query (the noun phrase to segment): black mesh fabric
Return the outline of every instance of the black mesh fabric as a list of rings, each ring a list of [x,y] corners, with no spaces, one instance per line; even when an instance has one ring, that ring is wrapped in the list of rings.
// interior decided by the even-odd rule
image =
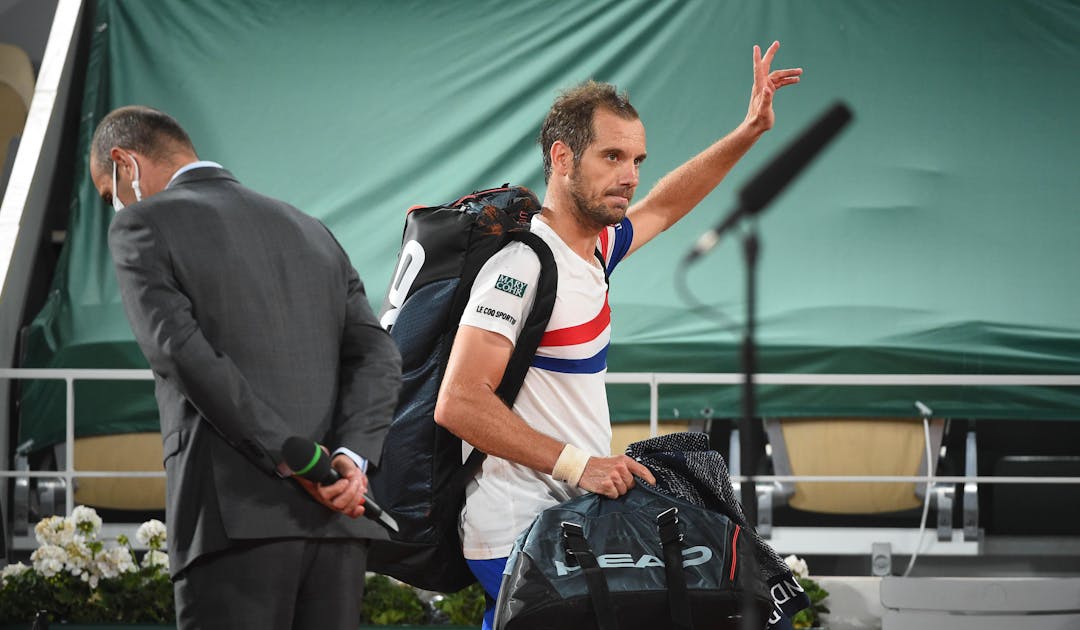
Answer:
[[[709,446],[708,436],[703,433],[685,432],[664,435],[630,444],[625,451],[627,455],[643,464],[653,472],[657,482],[655,486],[641,482],[647,486],[694,504],[722,513],[740,526],[753,543],[754,554],[762,580],[771,586],[784,585],[779,591],[774,590],[773,596],[781,610],[789,617],[810,605],[808,597],[803,593],[791,571],[775,550],[759,536],[746,519],[731,482],[726,464],[722,456]]]

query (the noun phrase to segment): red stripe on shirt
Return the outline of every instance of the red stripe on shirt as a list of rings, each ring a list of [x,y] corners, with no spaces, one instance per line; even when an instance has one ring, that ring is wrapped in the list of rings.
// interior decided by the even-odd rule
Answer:
[[[600,252],[606,267],[610,255],[608,250],[609,240],[609,228],[605,227],[599,234],[600,246]]]
[[[729,580],[730,582],[734,583],[736,574],[737,554],[737,542],[740,530],[740,526],[736,525],[733,537],[731,550],[732,558]]]
[[[610,324],[611,318],[607,296],[605,293],[605,301],[598,315],[588,322],[574,326],[545,332],[539,345],[549,347],[574,345],[591,341],[599,336]]]

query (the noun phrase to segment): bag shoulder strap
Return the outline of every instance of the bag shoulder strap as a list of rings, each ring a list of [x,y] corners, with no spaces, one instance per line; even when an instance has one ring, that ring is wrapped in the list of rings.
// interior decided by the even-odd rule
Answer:
[[[584,536],[583,527],[579,524],[571,522],[561,523],[564,545],[568,560],[573,559],[580,566],[585,579],[598,629],[603,630],[617,630],[618,626],[607,583],[596,557]]]
[[[685,576],[683,572],[682,543],[684,537],[680,530],[677,506],[659,513],[656,519],[663,551],[672,628],[676,630],[692,630],[689,596]]]

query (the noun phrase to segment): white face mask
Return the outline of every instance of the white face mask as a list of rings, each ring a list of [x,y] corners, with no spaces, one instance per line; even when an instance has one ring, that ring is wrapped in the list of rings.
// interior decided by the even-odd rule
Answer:
[[[117,190],[117,164],[114,160],[112,175],[112,200],[114,211],[118,212],[124,208],[125,206],[119,197]],[[134,165],[135,176],[131,183],[131,186],[137,202],[142,200],[142,195],[140,185],[140,175],[138,163],[132,155],[131,159]]]

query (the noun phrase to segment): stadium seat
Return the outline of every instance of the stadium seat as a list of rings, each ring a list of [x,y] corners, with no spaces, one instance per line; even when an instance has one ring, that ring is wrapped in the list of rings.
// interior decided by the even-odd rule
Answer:
[[[769,441],[774,472],[779,476],[797,475],[912,476],[927,474],[926,443],[922,420],[915,418],[771,418],[764,420],[765,432]],[[918,508],[924,503],[924,483],[822,482],[776,482],[757,485],[759,529],[763,536],[770,536],[773,507],[785,504],[802,511],[825,514],[860,515],[893,514]],[[943,540],[952,538],[952,516],[955,491],[953,484],[937,484],[930,490],[938,511],[938,537]],[[945,419],[929,419],[931,473],[935,472],[946,423]]]
[[[0,165],[6,164],[8,159],[8,148],[13,137],[20,135],[25,124],[33,94],[35,82],[33,67],[27,53],[17,46],[0,43]]]
[[[1077,477],[1080,473],[1080,421],[1002,420],[976,420],[971,423],[973,433],[977,434],[979,455],[978,473],[982,475],[1032,477]],[[1076,506],[1080,504],[1080,486],[1073,484],[1014,483],[989,485],[979,498],[984,527],[988,534],[1006,536],[1080,536],[1080,522],[1076,517]]]
[[[163,469],[161,435],[157,432],[146,432],[76,438],[74,447],[75,469],[79,471],[155,471]],[[74,498],[76,503],[105,509],[126,510],[163,510],[165,506],[165,478],[80,478],[76,480]]]
[[[638,422],[625,422],[612,425],[611,454],[623,454],[630,444],[651,438],[650,426],[647,420]],[[663,420],[659,422],[658,435],[664,435],[670,433],[693,430],[688,421],[668,420]]]
[[[926,475],[926,444],[921,420],[890,418],[815,418],[811,419],[765,419],[776,475]],[[912,509],[921,506],[923,483],[851,483],[801,482],[780,484],[780,495],[789,497],[786,503],[798,509],[825,513],[868,514]],[[943,433],[944,420],[936,419],[930,423],[931,452],[936,463]]]

